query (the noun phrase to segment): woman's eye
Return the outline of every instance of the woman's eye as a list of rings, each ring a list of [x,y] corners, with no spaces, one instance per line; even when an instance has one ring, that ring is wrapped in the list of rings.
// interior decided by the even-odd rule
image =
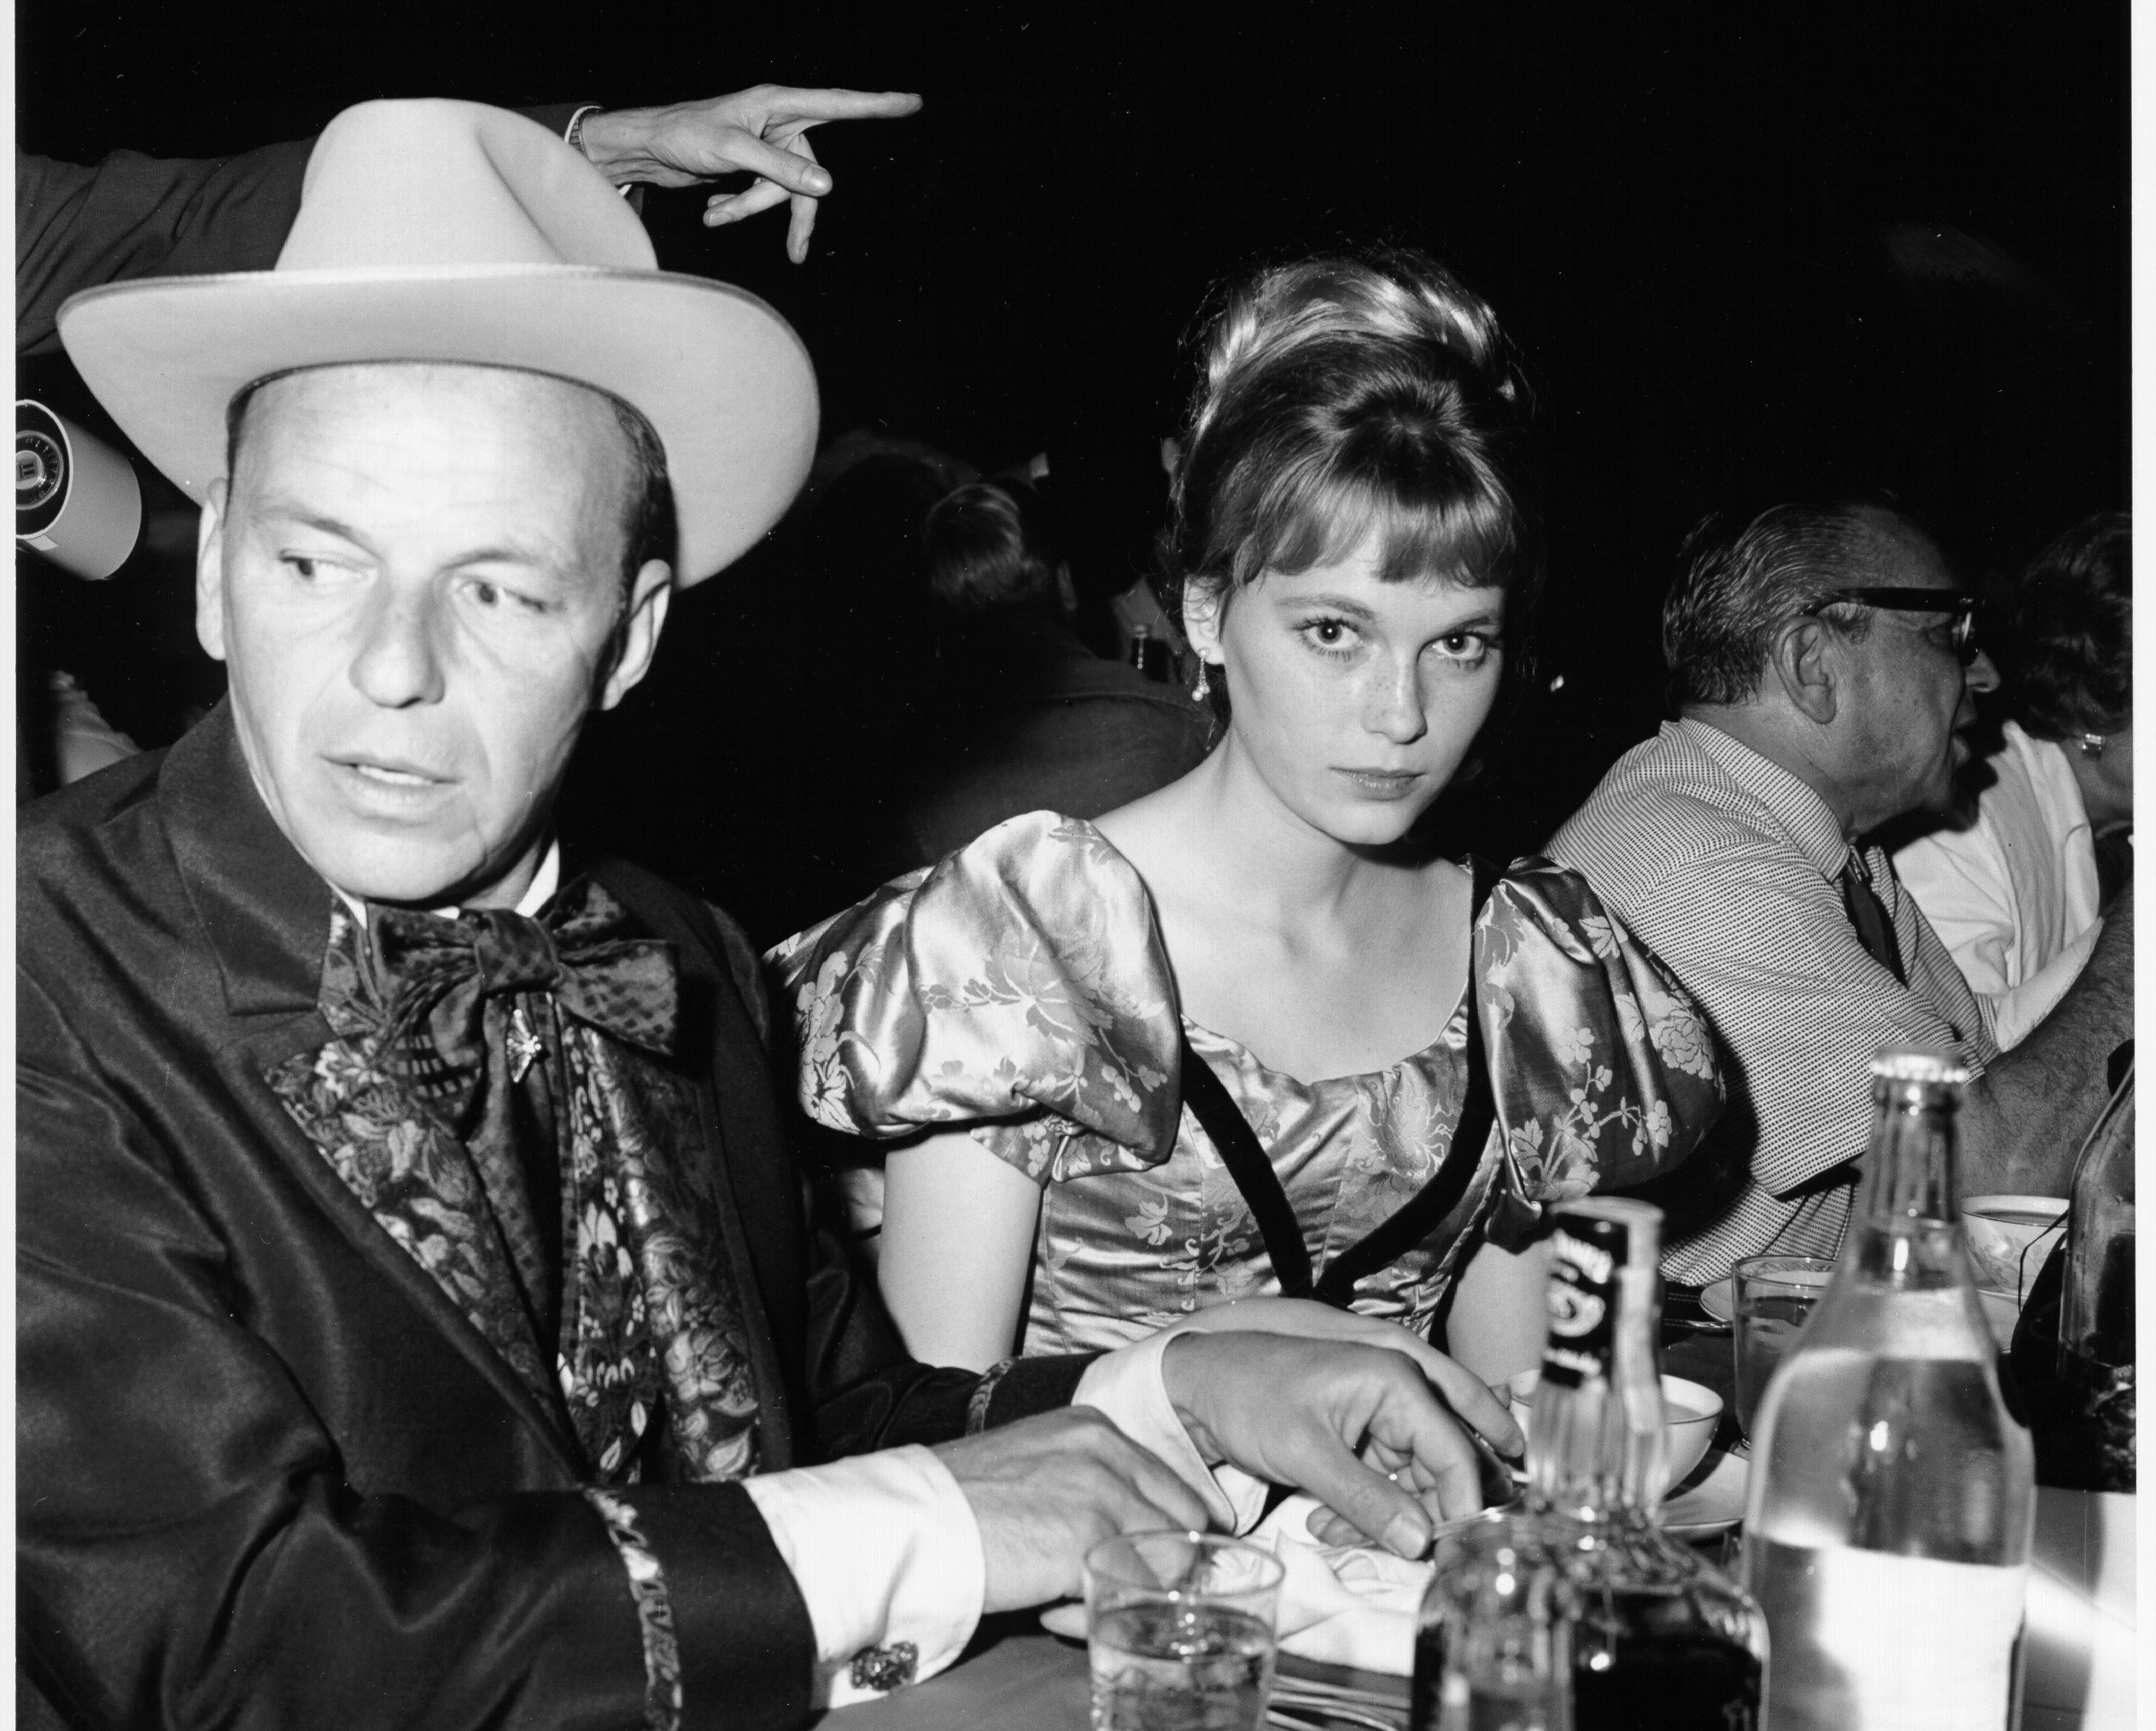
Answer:
[[[1353,630],[1346,622],[1337,619],[1319,619],[1306,624],[1303,628],[1307,640],[1321,650],[1338,652],[1351,646],[1354,640]]]
[[[312,582],[321,573],[325,562],[310,557],[296,555],[285,555],[282,561],[294,575],[303,581]]]
[[[1477,632],[1461,632],[1449,635],[1438,640],[1438,646],[1448,658],[1466,662],[1478,662],[1487,653],[1491,645],[1489,639]]]

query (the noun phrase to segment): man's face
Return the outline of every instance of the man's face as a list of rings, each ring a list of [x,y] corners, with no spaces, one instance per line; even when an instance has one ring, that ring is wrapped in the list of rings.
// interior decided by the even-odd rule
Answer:
[[[1962,734],[1977,719],[1973,694],[1995,688],[1996,673],[1983,653],[1964,669],[1953,644],[1954,614],[1944,607],[1939,613],[1877,610],[1869,614],[1870,631],[1861,642],[1844,644],[1846,678],[1837,700],[1843,730],[1839,779],[1858,834],[1912,810],[1944,810],[1953,799],[1955,771],[1970,752]],[[1877,525],[1875,566],[1850,581],[1868,585],[1953,589],[1957,586],[1936,546],[1910,525],[1881,515]]]
[[[550,807],[586,714],[612,705],[644,675],[663,620],[669,569],[654,560],[636,576],[625,610],[621,566],[630,446],[608,404],[596,392],[533,374],[465,366],[368,365],[310,369],[264,385],[250,405],[236,474],[212,487],[198,561],[197,630],[206,651],[227,662],[238,733],[257,788],[284,834],[328,882],[360,898],[414,904],[513,904],[527,885],[544,844]]]

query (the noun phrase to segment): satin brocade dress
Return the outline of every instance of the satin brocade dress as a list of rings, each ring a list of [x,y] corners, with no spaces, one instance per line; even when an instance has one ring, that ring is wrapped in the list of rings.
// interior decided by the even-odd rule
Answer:
[[[1475,924],[1469,985],[1435,1042],[1384,1069],[1307,1083],[1267,1067],[1237,1042],[1182,1019],[1148,894],[1136,870],[1091,823],[1043,811],[1016,818],[778,947],[766,959],[799,1036],[799,1104],[820,1125],[880,1141],[957,1127],[1043,1187],[1022,1348],[1026,1355],[1114,1348],[1205,1307],[1279,1290],[1252,1215],[1205,1131],[1181,1102],[1178,1028],[1223,1083],[1269,1155],[1301,1227],[1315,1273],[1400,1207],[1445,1161],[1463,1098],[1468,1014],[1481,1017],[1497,1117],[1462,1198],[1416,1249],[1356,1286],[1355,1309],[1425,1332],[1463,1259],[1485,1235],[1509,1246],[1526,1241],[1546,1205],[1660,1175],[1696,1147],[1725,1098],[1712,1042],[1699,1009],[1666,968],[1605,911],[1580,875],[1541,861],[1520,861],[1497,883]]]

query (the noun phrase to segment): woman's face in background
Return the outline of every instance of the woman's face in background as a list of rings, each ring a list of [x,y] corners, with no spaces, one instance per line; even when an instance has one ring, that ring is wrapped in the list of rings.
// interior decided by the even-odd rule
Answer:
[[[1388,582],[1381,578],[1379,546],[1370,538],[1345,558],[1292,575],[1269,572],[1239,593],[1186,600],[1186,626],[1197,651],[1224,671],[1233,711],[1224,749],[1238,752],[1270,794],[1302,821],[1346,845],[1381,845],[1398,840],[1450,782],[1487,718],[1499,690],[1505,599],[1500,588],[1463,588],[1442,578]]]

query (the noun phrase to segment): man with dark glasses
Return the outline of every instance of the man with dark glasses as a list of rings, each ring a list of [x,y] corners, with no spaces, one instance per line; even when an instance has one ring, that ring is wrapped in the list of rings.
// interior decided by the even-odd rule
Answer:
[[[1950,619],[1944,628],[1961,666],[1971,667],[1980,651],[1976,640],[1975,617],[1978,599],[1972,593],[1957,590],[1943,591],[1927,587],[1859,586],[1835,588],[1815,613],[1832,604],[1851,604],[1873,609],[1922,614],[1949,614]]]
[[[1675,720],[1623,757],[1550,844],[1671,966],[1707,1010],[1735,1063],[1732,1104],[1706,1150],[1665,1182],[1673,1220],[1665,1268],[1674,1285],[1701,1285],[1726,1276],[1734,1259],[1768,1250],[1831,1255],[1839,1249],[1867,1127],[1866,1061],[1887,1043],[1927,1044],[1978,1071],[1962,1114],[1964,1190],[2062,1194],[2074,1149],[2105,1099],[2104,1060],[2131,1031],[2131,892],[2104,932],[2080,981],[2023,1044],[2002,1058],[1990,1017],[1894,872],[1876,833],[1904,814],[1947,807],[1980,695],[1998,680],[1975,635],[1976,600],[1957,584],[1935,541],[1902,513],[1872,502],[1779,505],[1744,522],[1710,520],[1694,533],[1662,615]]]

